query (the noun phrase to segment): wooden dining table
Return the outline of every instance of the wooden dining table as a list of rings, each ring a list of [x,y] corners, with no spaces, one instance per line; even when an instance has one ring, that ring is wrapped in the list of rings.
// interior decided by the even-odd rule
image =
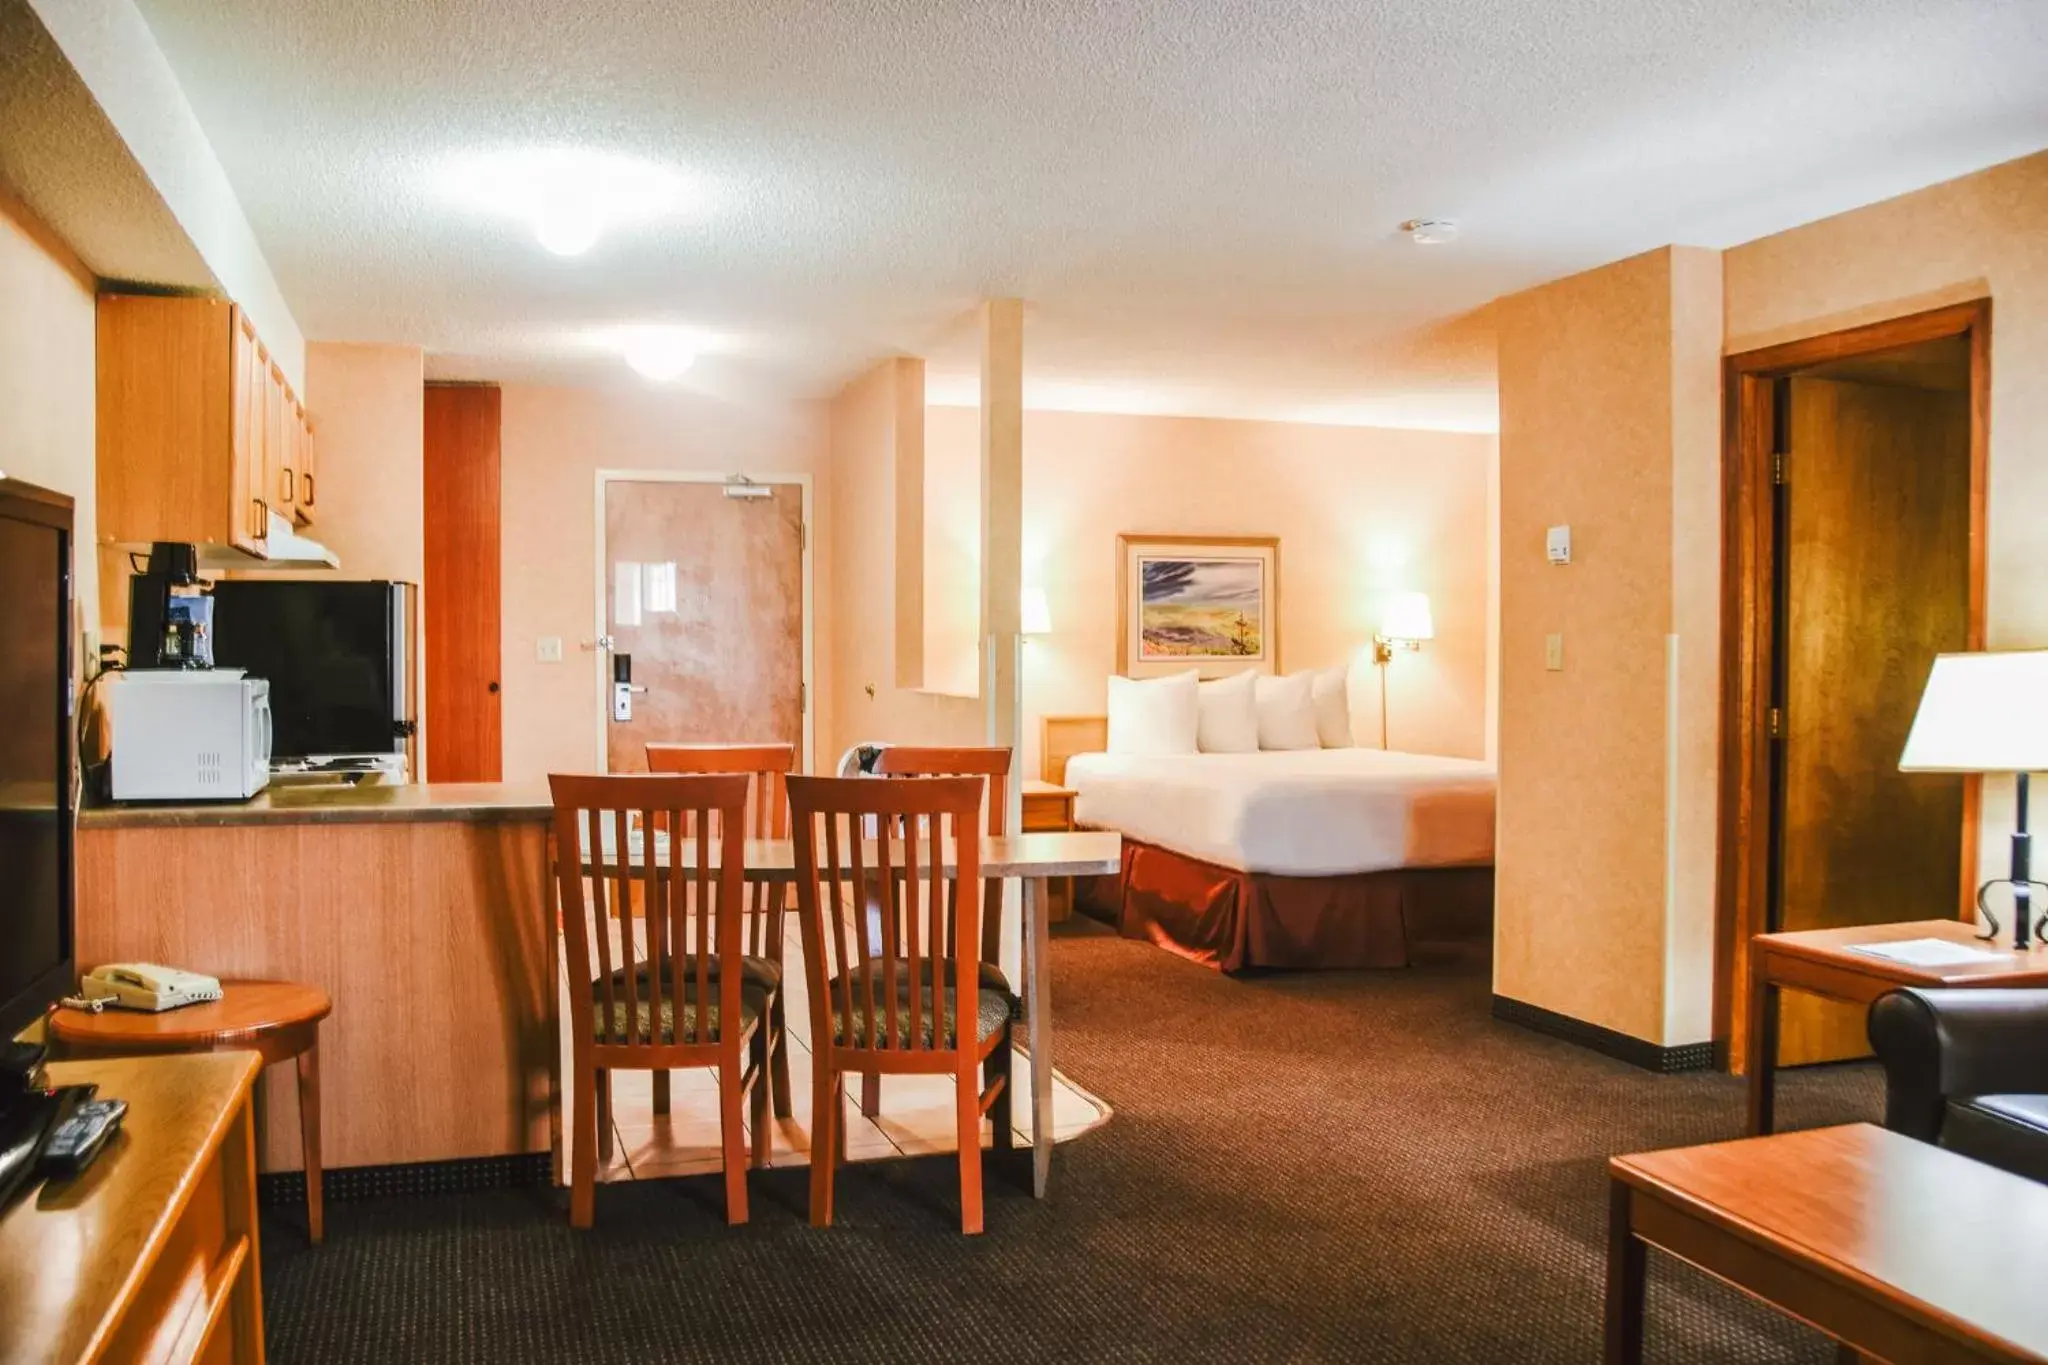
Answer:
[[[1053,1045],[1049,979],[1049,882],[1059,878],[1116,875],[1121,867],[1121,836],[1111,831],[1073,831],[983,837],[980,845],[980,876],[1022,881],[1020,938],[1027,1049],[1031,1062],[1033,1196],[1045,1199],[1049,1190],[1052,1150]],[[759,885],[793,884],[799,877],[793,840],[749,840],[745,846],[745,880]],[[699,852],[690,839],[672,851],[666,835],[658,832],[652,860],[659,865],[695,869]],[[957,873],[954,848],[947,840],[939,873],[950,881]],[[609,869],[617,858],[611,829],[604,827],[602,865]],[[628,859],[636,864],[648,856],[637,833],[629,836]],[[716,844],[706,851],[707,867],[719,867]],[[865,865],[876,867],[874,840],[867,843]],[[584,857],[586,875],[596,870],[596,862]],[[559,1133],[559,1086],[556,1082],[556,1128]]]

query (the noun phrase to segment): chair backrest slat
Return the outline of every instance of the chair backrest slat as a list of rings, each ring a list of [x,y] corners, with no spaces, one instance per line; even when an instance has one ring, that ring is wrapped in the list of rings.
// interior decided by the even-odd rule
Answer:
[[[789,838],[789,813],[784,782],[796,764],[796,746],[786,743],[709,744],[654,742],[645,745],[649,772],[660,774],[746,774],[751,783],[744,814],[744,838],[751,840],[779,840]],[[785,887],[763,882],[749,884],[746,889],[749,916],[746,951],[781,961],[782,929],[780,910],[787,906]]]
[[[741,972],[720,970],[721,960],[738,960],[745,942],[744,831],[749,779],[743,774],[551,776],[555,808],[557,881],[571,982],[582,982],[595,1011],[594,1040],[599,1046],[658,1050],[672,1057],[694,1050],[722,1056],[739,1048]],[[664,1037],[663,1019],[673,1021],[673,1035]]]
[[[858,1050],[948,1050],[975,1045],[976,1006],[961,995],[978,989],[977,959],[981,944],[980,829],[985,781],[978,776],[879,782],[867,779],[790,778],[801,926],[809,965],[814,1036],[829,1036],[834,1012],[847,1022],[837,1047]],[[870,817],[877,834],[871,844],[861,836]],[[949,851],[956,875],[946,876]]]
[[[892,777],[941,777],[978,776],[986,780],[985,830],[992,837],[1003,837],[1007,826],[1008,784],[1013,762],[1013,750],[1005,746],[891,746],[880,749],[872,769],[876,775]],[[1003,899],[1002,878],[990,878],[984,884],[982,901],[983,929],[982,960],[993,963],[1000,961],[1000,930]],[[948,934],[953,913],[950,902],[953,891],[949,891]]]

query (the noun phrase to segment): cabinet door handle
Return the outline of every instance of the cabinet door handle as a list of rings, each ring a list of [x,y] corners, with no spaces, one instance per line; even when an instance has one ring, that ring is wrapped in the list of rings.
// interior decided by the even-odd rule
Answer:
[[[288,505],[294,501],[294,496],[297,485],[297,480],[291,467],[287,465],[282,467],[282,476],[283,502]]]
[[[301,505],[310,508],[314,505],[315,498],[314,489],[314,476],[312,472],[308,471],[302,474],[303,484],[303,495],[301,499]]]
[[[267,539],[270,506],[267,501],[261,498],[254,499],[258,514],[257,521],[256,539]]]

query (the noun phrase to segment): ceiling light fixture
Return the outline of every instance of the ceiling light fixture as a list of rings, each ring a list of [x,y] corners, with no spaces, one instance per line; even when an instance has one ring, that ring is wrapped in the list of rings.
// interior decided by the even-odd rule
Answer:
[[[620,334],[620,349],[629,366],[645,378],[655,383],[666,383],[680,376],[693,365],[702,344],[698,335],[689,329],[673,326],[648,326],[629,329]]]
[[[571,257],[589,251],[609,228],[666,215],[685,207],[690,195],[684,181],[667,169],[632,157],[575,149],[553,148],[497,152],[465,158],[449,168],[444,177],[450,194],[474,207],[526,221],[547,251]]]
[[[1400,223],[1400,230],[1408,234],[1415,243],[1423,245],[1438,245],[1454,241],[1459,233],[1459,226],[1454,220],[1434,218],[1412,218]]]

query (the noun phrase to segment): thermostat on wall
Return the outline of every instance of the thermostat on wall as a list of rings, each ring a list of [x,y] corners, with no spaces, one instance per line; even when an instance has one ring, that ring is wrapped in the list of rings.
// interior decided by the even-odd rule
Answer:
[[[1562,565],[1571,563],[1571,530],[1569,525],[1559,525],[1548,528],[1546,545],[1548,562],[1554,565]]]

